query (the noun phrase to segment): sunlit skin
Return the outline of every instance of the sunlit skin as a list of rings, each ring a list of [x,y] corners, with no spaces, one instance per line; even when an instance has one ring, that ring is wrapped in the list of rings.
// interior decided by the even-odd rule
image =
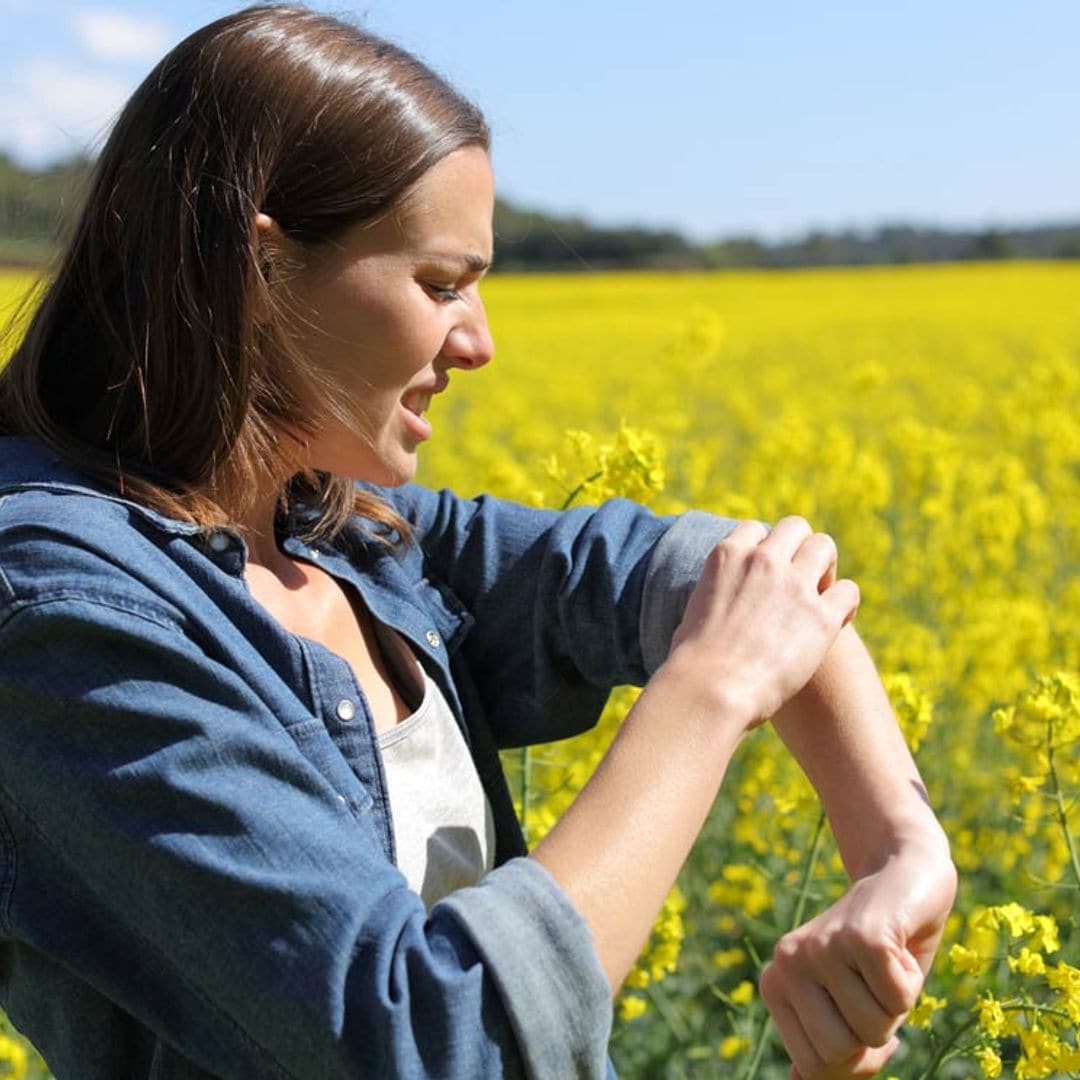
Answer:
[[[425,173],[390,215],[350,228],[339,242],[323,250],[294,249],[290,253],[302,267],[277,287],[291,316],[289,329],[295,345],[333,379],[345,400],[349,420],[331,419],[302,443],[301,465],[387,486],[405,483],[415,474],[418,449],[433,433],[424,415],[434,394],[446,391],[452,370],[472,371],[491,360],[494,348],[478,286],[491,261],[494,184],[488,155],[476,146],[452,152]],[[353,666],[379,731],[409,715],[409,702],[389,675],[364,606],[314,564],[289,558],[275,543],[273,526],[279,486],[270,476],[251,513],[240,523],[250,552],[245,576],[253,596],[289,630],[324,643]],[[255,219],[258,230],[289,250],[274,221],[262,213]]]
[[[892,1033],[918,992],[924,972],[913,953],[924,935],[931,956],[952,897],[947,855],[928,810],[898,796],[918,775],[904,749],[868,658],[852,630],[836,639],[859,605],[854,583],[836,580],[836,545],[798,518],[784,518],[767,538],[747,523],[714,554],[691,600],[668,661],[650,680],[587,787],[533,853],[569,894],[590,928],[613,993],[619,990],[710,808],[734,748],[743,732],[771,715],[821,792],[860,885],[801,935],[805,947],[792,938],[773,970],[787,969],[782,991],[769,1000],[801,1076],[868,1076],[896,1047]],[[423,413],[455,369],[473,370],[490,360],[494,349],[477,286],[491,258],[493,183],[487,154],[472,147],[448,156],[426,174],[391,215],[347,232],[337,247],[307,258],[288,281],[276,284],[291,313],[293,343],[338,383],[350,408],[348,419],[330,421],[304,445],[303,465],[386,485],[401,484],[414,476],[419,446],[433,433]],[[289,629],[325,643],[352,665],[379,731],[400,721],[410,710],[403,691],[389,676],[363,604],[312,563],[288,558],[276,548],[272,528],[278,491],[270,483],[243,525],[251,556],[245,574],[254,598]],[[832,1007],[825,991],[836,992],[832,972],[848,970],[853,927],[860,925],[876,939],[855,986]],[[900,892],[909,914],[898,924],[892,915]],[[255,224],[270,237],[277,224],[261,214]],[[793,712],[785,721],[778,710],[789,698]],[[885,861],[863,856],[865,843]],[[848,823],[858,813],[860,840]],[[798,1034],[810,1025],[810,1045]]]
[[[433,395],[446,391],[452,369],[476,370],[493,358],[494,348],[478,284],[491,263],[494,183],[489,157],[480,147],[465,147],[448,155],[426,172],[391,213],[373,222],[352,226],[338,242],[323,249],[294,250],[303,265],[280,286],[291,317],[289,329],[295,345],[329,374],[342,389],[355,422],[328,421],[317,435],[305,440],[302,465],[391,487],[414,477],[418,448],[433,434],[424,414]],[[277,491],[270,489],[247,521],[254,561],[275,562],[272,525]],[[271,218],[261,213],[255,223],[267,235],[277,228]]]

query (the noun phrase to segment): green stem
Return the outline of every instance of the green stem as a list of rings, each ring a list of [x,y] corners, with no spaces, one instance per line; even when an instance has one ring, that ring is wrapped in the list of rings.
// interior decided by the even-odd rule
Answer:
[[[531,763],[530,748],[526,746],[521,749],[521,816],[520,823],[522,832],[528,843],[528,831]],[[568,509],[589,483],[603,476],[603,470],[594,473],[583,480],[569,493],[559,509],[563,511]]]
[[[679,1044],[684,1045],[690,1041],[691,1033],[684,1023],[670,1008],[667,1002],[663,1000],[662,995],[656,992],[654,986],[651,984],[646,987],[646,992],[650,1001],[660,1016],[665,1022]]]
[[[530,749],[527,745],[521,748],[521,770],[522,774],[521,785],[521,827],[526,843],[528,843],[528,819],[530,787],[530,768],[531,764]]]
[[[804,864],[803,871],[799,886],[799,893],[789,930],[793,930],[801,925],[809,895],[809,886],[811,877],[818,860],[824,837],[824,828],[826,821],[824,810],[820,810],[816,822],[810,852]]]
[[[973,1016],[955,1030],[950,1038],[943,1043],[924,1072],[920,1074],[917,1080],[930,1080],[948,1052],[954,1047],[961,1035],[979,1023],[978,1016]],[[1070,1019],[1069,1013],[1054,1008],[1034,1003],[1005,1004],[1001,1003],[1002,1012],[1029,1012],[1052,1015],[1066,1020]]]
[[[917,1080],[928,1080],[932,1077],[945,1056],[956,1043],[962,1034],[976,1025],[978,1021],[977,1017],[972,1017],[955,1030],[949,1040],[942,1044],[924,1072],[919,1076]]]
[[[1055,750],[1053,739],[1052,721],[1048,721],[1047,752],[1049,773],[1051,777],[1053,797],[1057,807],[1058,815],[1069,853],[1072,871],[1078,885],[1080,885],[1080,861],[1075,842],[1070,831],[1065,801],[1054,760]]]
[[[574,488],[570,492],[559,509],[562,511],[568,509],[589,483],[593,482],[603,476],[603,470],[599,470],[583,480]]]
[[[804,863],[799,884],[799,890],[789,930],[797,928],[802,922],[809,896],[811,878],[819,857],[824,837],[825,814],[823,808],[819,813],[815,826],[810,850]],[[769,1040],[772,1025],[770,1017],[766,1014],[761,1025],[750,1060],[742,1076],[742,1080],[755,1080]]]
[[[770,1017],[766,1014],[763,1019],[754,1047],[752,1055],[742,1076],[742,1080],[755,1080],[768,1041],[768,1037],[771,1027]]]
[[[1001,1004],[1002,1012],[1030,1012],[1038,1014],[1050,1015],[1066,1021],[1071,1021],[1071,1014],[1064,1010],[1031,1002],[1032,1003]]]

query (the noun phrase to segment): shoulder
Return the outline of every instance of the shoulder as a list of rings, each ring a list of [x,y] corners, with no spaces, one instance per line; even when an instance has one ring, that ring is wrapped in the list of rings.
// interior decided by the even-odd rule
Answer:
[[[177,576],[177,543],[196,553],[190,542],[200,531],[190,523],[168,522],[152,512],[98,488],[59,462],[54,464],[37,452],[20,457],[8,450],[0,474],[0,601],[3,617],[22,607],[59,600],[116,603],[166,623],[179,621],[176,607],[169,603],[169,594],[187,575]]]
[[[499,505],[512,508],[516,505],[487,494],[465,497],[447,489],[434,489],[418,484],[411,483],[389,488],[374,488],[370,489],[386,502],[413,527],[415,539],[422,542],[428,533],[465,525],[486,506]]]
[[[396,488],[373,489],[412,526],[415,545],[428,552],[448,546],[455,548],[470,542],[481,542],[491,550],[506,546],[512,549],[578,530],[594,519],[609,524],[620,518],[628,520],[636,515],[649,514],[643,507],[621,499],[612,500],[603,507],[578,507],[571,510],[557,510],[529,505],[486,493],[464,496],[448,489],[435,490],[418,484],[406,484]]]

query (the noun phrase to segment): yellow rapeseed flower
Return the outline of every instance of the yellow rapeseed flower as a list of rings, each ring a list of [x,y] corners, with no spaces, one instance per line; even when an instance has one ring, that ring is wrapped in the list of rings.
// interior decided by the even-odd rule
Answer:
[[[999,905],[990,909],[999,926],[1004,925],[1008,930],[1011,937],[1016,938],[1035,930],[1035,921],[1032,913],[1015,901],[1011,901],[1003,905]]]
[[[721,1058],[729,1060],[747,1051],[750,1047],[750,1042],[746,1037],[735,1035],[729,1035],[721,1041],[718,1048]]]
[[[988,964],[987,959],[965,946],[956,943],[951,946],[948,956],[954,972],[958,974],[981,974]]]
[[[0,1032],[0,1064],[6,1067],[6,1075],[15,1080],[23,1080],[27,1073],[28,1063],[28,1055],[25,1047],[15,1039]]]
[[[1029,940],[1029,946],[1034,950],[1050,953],[1058,951],[1060,947],[1059,929],[1056,920],[1052,915],[1044,914],[1036,914],[1034,918],[1034,929]]]
[[[1008,964],[1011,971],[1018,971],[1027,976],[1044,974],[1046,970],[1044,958],[1040,953],[1032,951],[1025,945],[1017,956],[1008,956]]]
[[[977,1001],[977,1009],[979,1025],[992,1038],[1000,1037],[1005,1031],[1007,1021],[1006,1016],[999,1001],[995,999],[992,993],[987,992],[979,997]]]
[[[1011,1007],[1026,1002],[1057,1011],[1058,1058],[1077,1042],[1069,974],[1049,964],[1054,954],[1076,955],[1075,892],[1043,889],[1037,883],[1076,884],[1071,849],[1080,841],[1080,589],[1074,540],[1080,528],[1080,263],[998,265],[794,274],[651,274],[498,276],[484,286],[502,365],[478,373],[432,406],[439,437],[421,461],[420,482],[469,494],[483,491],[550,507],[591,504],[619,494],[644,500],[664,515],[695,508],[769,522],[798,513],[837,540],[841,573],[858,581],[862,598],[857,625],[883,675],[904,734],[918,752],[931,803],[940,808],[963,886],[936,976],[949,1012],[932,1015],[938,1038],[976,1014],[976,996],[990,993],[1015,1025],[1033,1021]],[[707,912],[662,911],[627,987],[639,990],[678,969],[689,942],[704,950],[690,970],[741,973],[709,962],[749,940],[764,957],[806,888],[808,917],[842,893],[848,882],[828,828],[812,866],[808,862],[819,804],[813,789],[768,725],[743,742],[681,878],[690,897],[709,896]],[[633,692],[618,689],[593,730],[532,752],[527,769],[513,750],[505,758],[532,845],[553,826],[587,781],[634,701]],[[913,1024],[906,1067],[929,1060],[928,1036]],[[770,1046],[761,1071],[779,1066]]]
[[[912,1026],[922,1028],[929,1027],[934,1013],[940,1010],[947,1004],[947,1000],[923,993],[908,1015],[907,1023]]]
[[[723,970],[742,964],[746,959],[746,953],[742,948],[734,947],[729,949],[713,952],[712,961],[715,966]]]
[[[984,1075],[992,1080],[1002,1074],[1002,1061],[996,1050],[990,1047],[983,1047],[975,1050],[974,1054]]]

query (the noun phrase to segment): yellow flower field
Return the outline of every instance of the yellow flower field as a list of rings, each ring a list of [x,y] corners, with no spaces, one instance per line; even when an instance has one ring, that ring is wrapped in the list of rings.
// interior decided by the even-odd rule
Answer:
[[[939,958],[889,1073],[902,1078],[1080,1075],[1080,304],[1080,263],[1002,264],[818,272],[495,277],[484,285],[499,355],[487,370],[457,377],[431,413],[436,434],[421,467],[421,481],[558,507],[627,494],[669,514],[691,506],[769,521],[797,512],[837,538],[843,575],[858,580],[863,598],[856,625],[870,646],[950,837],[961,878],[959,902]],[[745,741],[706,828],[619,1002],[612,1052],[622,1076],[779,1078],[788,1074],[756,990],[756,975],[778,937],[842,890],[843,872],[812,791],[766,728]],[[619,689],[596,730],[573,741],[506,757],[530,839],[543,835],[586,780],[634,695]],[[34,1073],[0,1037],[12,1074]]]

